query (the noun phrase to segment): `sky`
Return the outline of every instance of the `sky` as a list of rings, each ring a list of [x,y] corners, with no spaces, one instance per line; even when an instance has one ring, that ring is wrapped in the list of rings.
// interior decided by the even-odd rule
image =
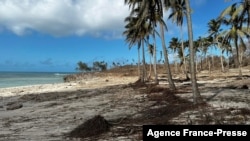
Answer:
[[[127,60],[131,63],[133,59],[137,61],[137,47],[128,48],[128,44],[124,40],[125,38],[122,34],[125,25],[124,20],[129,14],[129,7],[124,5],[124,0],[0,0],[0,71],[18,71],[41,72],[74,72],[78,61],[87,62],[90,66],[95,61],[105,61],[111,64],[114,62],[126,62]],[[203,36],[207,35],[207,24],[211,19],[215,18],[228,6],[237,0],[228,1],[224,0],[190,0],[191,4],[193,25],[194,37]],[[168,28],[168,32],[166,32],[166,44],[173,37],[180,37],[180,28],[170,21],[166,21]],[[187,38],[187,30],[185,20],[184,23],[184,38]],[[161,50],[161,44],[159,40],[158,47],[158,54]],[[173,60],[173,54],[170,53],[169,57],[170,61]]]

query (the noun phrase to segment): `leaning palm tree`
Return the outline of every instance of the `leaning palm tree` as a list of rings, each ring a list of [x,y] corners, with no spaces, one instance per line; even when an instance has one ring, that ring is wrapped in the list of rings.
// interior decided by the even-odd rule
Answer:
[[[141,44],[141,40],[139,40],[136,34],[136,28],[135,30],[134,25],[137,19],[136,17],[127,17],[124,21],[128,23],[125,25],[125,29],[127,29],[123,32],[123,36],[124,34],[126,38],[125,41],[129,44],[129,48],[130,50],[133,46],[133,45],[137,44],[138,54],[138,64],[137,62],[138,68],[138,73],[139,79],[141,79],[140,66],[141,62],[140,61],[140,52]]]
[[[223,40],[228,43],[229,42],[233,42],[236,50],[236,58],[237,56],[236,62],[238,66],[239,70],[239,74],[240,78],[242,76],[241,63],[239,53],[239,43],[240,43],[244,46],[246,46],[244,39],[248,38],[250,35],[249,28],[242,25],[245,25],[242,23],[247,23],[247,19],[246,18],[242,18],[242,12],[241,6],[237,5],[238,4],[234,4],[224,10],[219,17],[219,19],[224,25],[231,27],[227,30],[223,31],[220,35],[222,38],[223,36]]]
[[[150,9],[150,13],[154,13],[156,18],[157,19],[151,20],[154,22],[158,22],[160,25],[160,33],[162,45],[162,48],[165,60],[164,62],[166,67],[167,67],[168,81],[171,89],[174,90],[176,89],[175,85],[173,81],[171,72],[169,62],[168,56],[168,52],[166,46],[165,40],[165,36],[164,32],[167,27],[163,19],[163,5],[161,0],[155,0],[155,4],[154,5],[152,0],[151,4],[152,2]]]
[[[192,84],[193,96],[193,100],[194,104],[196,104],[202,102],[201,96],[199,90],[198,91],[198,86],[196,77],[195,62],[194,58],[195,54],[194,48],[193,37],[192,23],[191,16],[191,10],[189,0],[185,0],[186,5],[187,9],[187,16],[188,32],[189,43],[190,57],[190,66],[191,76]]]
[[[138,52],[139,50],[141,46],[142,48],[142,58],[143,65],[142,74],[139,78],[143,83],[145,80],[146,76],[145,59],[144,42],[145,41],[144,38],[149,34],[148,31],[148,25],[145,23],[141,23],[144,25],[137,26],[137,22],[138,18],[136,17],[130,17],[132,16],[125,18],[125,22],[129,22],[128,23],[125,27],[126,29],[123,33],[126,37],[125,41],[129,43],[129,47],[131,48],[134,44],[138,44]],[[138,70],[139,69],[140,61],[138,61]],[[138,53],[138,57],[139,57],[139,53]],[[137,59],[139,60],[141,59]]]
[[[148,43],[149,37],[149,35],[153,35],[153,39],[155,36],[156,33],[157,35],[156,29],[155,31],[156,24],[152,22],[153,21],[149,19],[153,17],[156,18],[158,18],[154,15],[155,16],[150,16],[153,14],[148,11],[149,10],[144,10],[146,7],[146,9],[150,9],[150,5],[149,5],[148,1],[138,0],[125,0],[125,5],[127,1],[127,3],[131,8],[130,16],[133,16],[137,18],[137,19],[133,26],[138,32],[136,33],[139,37],[141,40],[142,51],[143,59],[143,64],[146,64],[145,63],[145,57],[144,44],[145,42]],[[141,75],[146,76],[146,71],[143,71],[143,74]],[[153,58],[156,58],[156,48],[154,53],[155,57]],[[156,73],[156,69],[154,69],[155,71]],[[156,75],[156,78],[158,81],[157,77]],[[146,68],[142,69],[145,70],[145,69]],[[155,64],[156,67],[156,62]],[[155,62],[157,61],[153,61]],[[142,65],[144,66],[146,65]],[[154,68],[156,68],[155,66]],[[147,77],[143,77],[145,78]]]
[[[180,26],[181,42],[181,47],[182,51],[180,51],[184,54],[182,55],[185,56],[184,44],[183,37],[183,25],[182,27],[184,18],[185,17],[187,13],[186,12],[186,7],[185,0],[174,0],[176,1],[169,3],[171,4],[167,7],[168,8],[166,9],[171,8],[171,13],[168,18],[168,19],[172,19],[172,21],[176,23],[179,27]],[[186,79],[189,79],[189,77],[187,72],[186,61],[184,56],[183,58],[184,72],[186,76]]]

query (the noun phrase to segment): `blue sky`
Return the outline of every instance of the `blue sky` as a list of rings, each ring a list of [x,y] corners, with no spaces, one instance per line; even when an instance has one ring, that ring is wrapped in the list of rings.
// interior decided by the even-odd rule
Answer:
[[[68,72],[75,71],[77,61],[82,61],[90,64],[94,61],[119,62],[123,62],[127,60],[137,59],[137,51],[136,47],[129,50],[127,45],[124,41],[124,37],[121,36],[124,29],[124,19],[129,13],[128,7],[123,4],[124,0],[34,0],[0,0],[0,71],[33,71]],[[203,36],[207,33],[207,24],[210,19],[217,17],[222,10],[232,3],[224,0],[190,0],[193,11],[192,15],[193,23],[194,37]],[[168,43],[170,38],[179,36],[179,29],[169,21],[167,23],[169,31],[166,34],[166,42]],[[158,46],[158,52],[162,49],[159,41]],[[187,31],[184,26],[184,33],[186,38]],[[173,54],[170,54],[170,60],[173,60]],[[236,2],[236,0],[231,1]]]

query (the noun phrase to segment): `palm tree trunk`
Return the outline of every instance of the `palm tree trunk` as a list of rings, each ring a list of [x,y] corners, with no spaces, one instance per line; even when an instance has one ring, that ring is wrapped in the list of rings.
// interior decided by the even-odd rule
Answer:
[[[142,78],[141,82],[144,83],[145,82],[146,70],[145,56],[144,42],[142,38],[142,58],[143,66],[142,70],[143,68],[142,73]]]
[[[193,33],[192,26],[191,13],[189,0],[185,0],[186,5],[187,9],[187,16],[188,32],[189,41],[190,55],[190,64],[191,76],[192,84],[193,96],[193,100],[194,104],[196,104],[202,102],[201,96],[199,92],[198,87],[196,76],[195,66],[195,62],[194,58],[195,54],[193,40]]]
[[[218,44],[218,48],[220,48],[221,50],[221,71],[224,72],[225,71],[223,63],[223,51],[221,47],[219,44],[218,39],[216,37],[216,41]]]
[[[174,62],[175,66],[175,72],[177,75],[178,72],[177,63],[176,59]]]
[[[198,71],[198,59],[196,54],[195,57],[195,62],[196,70],[196,74]]]
[[[141,73],[140,66],[140,47],[138,45],[138,75],[140,80],[141,78],[141,74],[140,71]]]
[[[170,89],[175,90],[176,90],[176,89],[175,85],[173,81],[171,72],[168,58],[168,54],[165,43],[164,31],[164,27],[161,23],[160,25],[161,37],[162,45],[162,49],[164,56],[165,60],[164,62],[167,70],[168,80],[170,88]]]
[[[214,68],[214,55],[212,55],[212,68],[214,71],[215,66]]]
[[[211,77],[211,64],[209,59],[208,69],[209,67],[209,77]]]
[[[225,72],[223,62],[224,62],[223,59],[223,51],[221,51],[221,66],[222,72]]]
[[[183,29],[181,25],[181,47],[183,55],[183,62],[184,68],[184,72],[186,76],[186,79],[189,80],[190,79],[187,72],[186,61],[184,49],[183,35]]]
[[[160,83],[158,81],[157,66],[157,62],[156,51],[156,41],[155,34],[153,34],[154,46],[154,54],[153,52],[154,60],[154,70],[155,80],[155,84],[156,84]]]
[[[202,66],[203,62],[203,56],[201,54],[201,62],[200,66],[201,68],[201,72],[203,69],[203,64]]]
[[[146,79],[151,80],[152,68],[153,64],[152,63],[152,58],[150,53],[150,59],[149,57],[150,61],[149,72],[148,78]]]
[[[205,67],[207,68],[208,66],[208,58],[206,54],[205,53],[206,65]]]
[[[236,38],[234,42],[235,42],[236,52],[237,60],[236,58],[237,62],[239,71],[239,77],[242,77],[242,74],[241,65],[239,52],[238,43],[237,44],[238,39]]]

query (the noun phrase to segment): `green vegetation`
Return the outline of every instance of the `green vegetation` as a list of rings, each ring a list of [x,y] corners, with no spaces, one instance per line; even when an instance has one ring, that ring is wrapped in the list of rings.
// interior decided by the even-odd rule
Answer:
[[[89,68],[87,64],[81,61],[80,60],[77,64],[77,66],[76,70],[81,71],[87,71],[85,72],[91,71],[91,70],[90,66]]]
[[[97,61],[93,62],[93,66],[91,67],[88,66],[87,63],[85,63],[81,61],[80,60],[77,64],[76,70],[84,72],[97,71],[103,71],[107,70],[107,63],[104,61]]]

